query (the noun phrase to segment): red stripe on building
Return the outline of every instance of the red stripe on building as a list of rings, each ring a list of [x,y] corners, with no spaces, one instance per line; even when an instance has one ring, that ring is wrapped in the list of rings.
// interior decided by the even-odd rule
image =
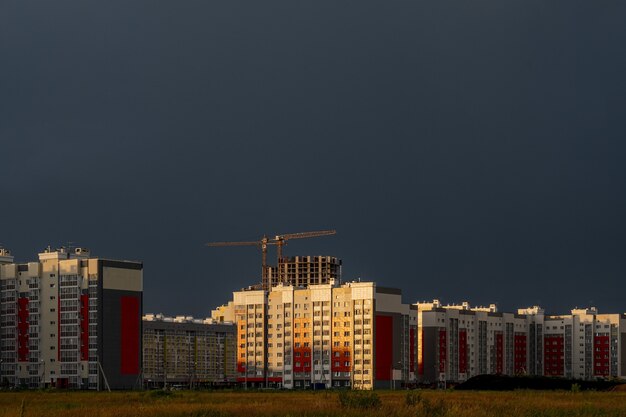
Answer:
[[[609,376],[610,372],[610,335],[594,335],[593,362],[593,372],[594,376]]]
[[[496,373],[499,374],[503,373],[504,366],[503,365],[504,360],[503,347],[503,334],[500,332],[495,334],[495,339],[496,361]]]
[[[445,328],[440,328],[439,331],[439,373],[445,373],[446,369],[447,353],[447,337]]]
[[[546,335],[544,338],[544,375],[549,376],[564,376],[564,337],[561,335]]]
[[[81,295],[81,357],[81,361],[87,361],[89,358],[89,296],[86,294]]]
[[[135,296],[125,296],[120,298],[120,310],[121,321],[120,326],[121,330],[120,363],[120,373],[124,375],[135,375],[139,373],[139,360],[140,354],[139,350],[140,332],[140,322],[139,299]]]
[[[351,372],[351,365],[350,348],[332,348],[331,367],[331,372]]]
[[[524,334],[519,334],[519,333],[514,336],[514,370],[515,374],[522,374],[526,373],[527,351],[527,336]]]
[[[28,305],[29,299],[24,297],[18,299],[18,347],[18,362],[28,362],[29,350],[29,314]]]
[[[459,331],[459,344],[458,348],[459,356],[459,373],[467,373],[467,332],[464,328]]]
[[[293,370],[298,373],[305,372],[311,372],[311,357],[312,351],[310,347],[299,347],[293,349],[294,353],[294,366]]]
[[[391,380],[391,372],[393,348],[393,318],[389,316],[376,315],[375,332],[376,330],[375,341],[375,359],[376,367],[375,378],[378,380]]]

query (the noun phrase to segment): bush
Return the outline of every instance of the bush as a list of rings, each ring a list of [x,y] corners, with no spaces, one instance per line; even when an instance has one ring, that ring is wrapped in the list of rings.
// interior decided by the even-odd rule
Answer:
[[[408,391],[406,395],[405,401],[407,406],[409,407],[413,407],[421,403],[422,399],[421,393],[418,391]]]
[[[574,393],[579,393],[581,391],[581,387],[580,384],[577,383],[573,383],[571,386],[571,392]]]
[[[417,414],[418,416],[431,417],[445,417],[448,413],[448,406],[443,399],[439,399],[435,401],[432,401],[427,399],[423,399],[420,403],[421,406]]]
[[[167,398],[173,396],[174,393],[172,391],[163,389],[159,389],[157,390],[149,391],[149,396],[152,398]]]
[[[372,409],[380,408],[381,404],[381,401],[377,394],[373,392],[355,391],[342,391],[339,395],[339,401],[342,408]]]

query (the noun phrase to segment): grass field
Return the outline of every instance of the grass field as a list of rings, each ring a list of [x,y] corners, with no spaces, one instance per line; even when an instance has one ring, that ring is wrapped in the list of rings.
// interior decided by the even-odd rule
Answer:
[[[53,417],[60,416],[93,417],[144,416],[148,417],[185,416],[205,417],[218,416],[324,416],[445,417],[530,416],[534,417],[583,416],[626,416],[626,392],[581,392],[577,393],[533,391],[495,392],[412,391],[408,394],[404,391],[365,393],[363,398],[351,393],[341,399],[337,392],[190,392],[178,391],[166,396],[159,392],[129,392],[105,393],[83,392],[26,392],[0,392],[0,417],[39,416]]]

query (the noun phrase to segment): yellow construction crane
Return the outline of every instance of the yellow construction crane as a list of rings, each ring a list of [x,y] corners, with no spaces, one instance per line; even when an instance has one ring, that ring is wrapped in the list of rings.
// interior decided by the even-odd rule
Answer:
[[[277,261],[279,266],[282,259],[282,249],[288,240],[295,239],[309,238],[332,235],[336,234],[336,230],[324,230],[320,231],[303,232],[277,235],[273,238],[267,238],[266,234],[259,241],[243,241],[221,242],[216,242],[206,243],[206,246],[213,247],[238,246],[256,246],[261,248],[262,254],[262,287],[265,291],[269,289],[269,282],[267,262],[267,249],[268,245],[277,245]],[[281,283],[283,280],[282,272],[279,278]]]

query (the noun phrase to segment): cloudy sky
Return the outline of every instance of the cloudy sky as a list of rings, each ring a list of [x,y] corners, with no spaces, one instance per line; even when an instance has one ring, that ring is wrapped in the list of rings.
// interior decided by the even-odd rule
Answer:
[[[540,303],[551,312],[563,312],[574,306],[596,305],[603,311],[626,311],[626,2],[461,0],[311,1],[206,0],[56,1],[0,1],[0,242],[14,252],[18,261],[31,261],[44,246],[76,242],[100,256],[144,261],[144,311],[203,316],[230,297],[232,291],[260,280],[260,255],[255,248],[206,248],[202,243],[219,240],[249,240],[272,234],[335,228],[337,236],[289,242],[287,255],[333,255],[344,259],[344,279],[359,278],[402,288],[406,302],[436,298],[482,304],[497,302],[503,310]]]

